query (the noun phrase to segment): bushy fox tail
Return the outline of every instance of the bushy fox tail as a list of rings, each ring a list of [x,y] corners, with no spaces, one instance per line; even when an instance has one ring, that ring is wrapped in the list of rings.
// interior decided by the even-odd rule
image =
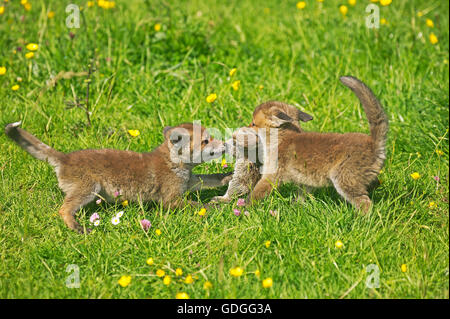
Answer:
[[[343,84],[351,89],[359,99],[367,116],[370,127],[370,134],[374,142],[378,159],[383,162],[386,157],[385,148],[388,130],[388,119],[380,103],[370,88],[357,78],[350,76],[345,76],[340,78],[340,80]]]
[[[60,152],[53,149],[39,140],[34,136],[28,132],[20,128],[19,127],[22,122],[9,123],[11,124],[6,125],[5,130],[6,135],[14,141],[21,147],[30,154],[34,157],[40,160],[46,161],[54,167],[58,167],[64,154]]]

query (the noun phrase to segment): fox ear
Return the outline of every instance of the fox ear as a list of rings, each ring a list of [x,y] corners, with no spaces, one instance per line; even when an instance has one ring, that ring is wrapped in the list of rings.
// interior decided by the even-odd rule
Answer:
[[[288,115],[282,111],[278,110],[276,110],[270,117],[268,121],[271,126],[274,127],[280,127],[285,124],[288,123],[292,123],[294,120]]]
[[[189,137],[190,137],[189,133],[186,129],[178,127],[174,127],[166,126],[163,131],[164,136],[167,141],[168,139],[171,144],[177,144],[182,141],[183,143],[182,142],[183,145],[187,142],[189,141]]]
[[[306,113],[299,110],[298,109],[298,114],[299,120],[304,121],[302,122],[306,122],[312,120],[313,118],[312,116]]]

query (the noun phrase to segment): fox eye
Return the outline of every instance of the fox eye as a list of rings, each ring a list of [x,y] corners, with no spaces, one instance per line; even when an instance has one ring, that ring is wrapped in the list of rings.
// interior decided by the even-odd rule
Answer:
[[[209,140],[203,140],[202,143],[203,145],[207,145],[209,142]]]

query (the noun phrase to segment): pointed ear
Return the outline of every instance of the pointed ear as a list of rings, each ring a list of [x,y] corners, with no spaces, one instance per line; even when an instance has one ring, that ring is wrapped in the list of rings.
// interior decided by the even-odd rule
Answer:
[[[293,122],[294,120],[288,115],[282,111],[276,109],[270,117],[268,122],[269,122],[272,127],[280,127],[284,124]]]
[[[312,116],[306,113],[299,110],[298,113],[299,120],[304,121],[302,122],[306,122],[312,120],[313,118]]]
[[[163,132],[163,134],[166,140],[168,138],[167,134],[169,130],[170,130],[174,127],[169,126],[165,126],[167,127],[164,127]]]
[[[165,127],[164,129],[165,133],[164,135],[167,141],[168,140],[173,145],[181,143],[180,145],[184,145],[190,141],[190,136],[189,131],[185,129],[180,127]]]

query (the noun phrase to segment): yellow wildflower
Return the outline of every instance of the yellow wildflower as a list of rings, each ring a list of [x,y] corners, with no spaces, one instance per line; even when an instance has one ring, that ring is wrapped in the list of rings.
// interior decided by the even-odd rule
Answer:
[[[272,241],[267,240],[267,242],[266,240],[264,244],[267,249],[270,245],[272,243],[270,242]]]
[[[94,1],[88,1],[87,4],[88,7],[93,7],[95,5]]]
[[[346,16],[346,15],[348,11],[348,7],[344,5],[341,5],[339,8],[340,13],[344,16]]]
[[[156,235],[160,236],[162,233],[160,229],[156,229],[155,231]]]
[[[19,2],[23,5],[27,4],[28,2],[28,0],[22,0]]]
[[[268,288],[272,287],[273,283],[273,280],[271,278],[267,278],[262,281],[262,285],[264,288]]]
[[[48,18],[51,19],[55,16],[55,12],[53,11],[49,11],[47,15]]]
[[[6,67],[2,66],[0,68],[0,75],[4,75],[6,72]]]
[[[354,6],[356,5],[356,0],[348,0],[349,5]]]
[[[31,4],[27,2],[24,6],[24,8],[26,11],[30,11],[32,7],[32,5]]]
[[[5,10],[5,7],[4,6],[0,6],[0,15],[4,14]]]
[[[234,81],[231,85],[233,89],[233,90],[237,91],[239,89],[240,85],[240,80],[236,80],[238,81]]]
[[[20,87],[20,86],[16,84],[17,85],[12,86],[12,88],[10,88],[14,91],[17,91]]]
[[[162,24],[158,23],[154,25],[154,30],[158,32],[159,31],[160,31],[162,26],[160,25]]]
[[[432,20],[430,19],[426,19],[426,25],[431,28],[435,27],[434,26],[434,24]]]
[[[380,4],[383,6],[387,6],[391,4],[392,2],[392,0],[380,0]]]
[[[235,277],[239,277],[242,276],[242,275],[244,271],[241,267],[234,267],[236,268],[231,268],[229,273],[231,273],[229,274]]]
[[[401,271],[405,273],[406,271],[407,273],[407,265],[406,264],[402,264],[401,267]]]
[[[297,3],[296,6],[298,9],[304,9],[306,7],[306,3],[305,1],[301,1]]]
[[[146,262],[148,265],[153,265],[154,263],[154,259],[150,257],[150,258],[147,259]]]
[[[199,216],[204,216],[206,213],[206,209],[204,208],[202,208],[198,213]]]
[[[222,167],[227,167],[227,163],[225,158],[223,158],[221,164]]]
[[[209,103],[213,103],[217,98],[217,94],[213,93],[211,94],[206,97],[206,101]]]
[[[182,269],[180,268],[178,268],[175,270],[176,276],[181,276],[183,273]]]
[[[382,18],[381,17],[380,22],[382,25],[386,25],[388,23],[386,19],[384,18]]]
[[[34,52],[29,52],[25,54],[25,57],[28,59],[32,59],[34,56]]]
[[[237,68],[232,68],[229,73],[229,75],[230,77],[234,75],[237,71]]]
[[[417,14],[418,17],[421,17],[425,14],[421,11],[419,11]]]
[[[430,43],[434,45],[434,44],[438,43],[438,39],[436,35],[433,33],[432,32],[429,36]]]
[[[140,131],[138,130],[128,130],[128,132],[132,137],[136,137],[140,135]]]
[[[125,276],[125,275],[121,277],[118,282],[120,286],[125,287],[129,285],[131,281],[131,276]]]
[[[256,277],[259,277],[260,275],[260,271],[257,269],[254,273]]]
[[[26,49],[30,51],[37,51],[39,47],[38,44],[32,43],[30,43],[26,45]]]
[[[169,285],[171,282],[171,277],[167,275],[163,278],[163,282],[165,285]]]
[[[419,173],[417,172],[415,172],[410,175],[414,180],[420,179],[419,178],[421,177]]]
[[[259,90],[263,90],[264,89],[264,85],[260,85],[258,86]]]
[[[187,293],[183,292],[180,292],[176,294],[176,299],[189,299],[189,295]]]
[[[438,206],[437,205],[434,201],[431,201],[428,206],[430,209],[433,209]]]
[[[128,200],[126,200],[122,202],[122,206],[126,207],[127,205],[128,207]]]
[[[203,285],[203,287],[206,291],[207,290],[212,288],[212,283],[210,281],[206,281]]]
[[[184,281],[184,283],[189,284],[193,283],[193,277],[190,275],[186,276],[186,277]]]
[[[156,271],[156,275],[159,277],[163,277],[165,275],[165,271],[161,269],[159,269]]]
[[[442,156],[444,153],[442,150],[438,149],[436,149],[436,151],[437,155]],[[0,76],[1,74],[1,67],[0,69]]]
[[[336,240],[335,247],[339,249],[343,247],[344,244],[343,243],[341,240],[338,240],[337,242]]]

